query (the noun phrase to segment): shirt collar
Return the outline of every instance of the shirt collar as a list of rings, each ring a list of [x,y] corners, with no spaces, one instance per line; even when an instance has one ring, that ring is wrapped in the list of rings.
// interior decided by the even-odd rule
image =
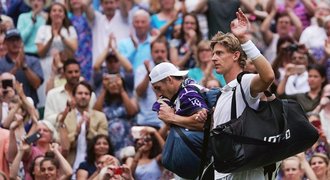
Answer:
[[[237,83],[237,79],[235,79],[225,85],[222,89],[221,87],[221,91],[224,92],[232,91],[234,87],[235,88],[236,87],[238,82]]]

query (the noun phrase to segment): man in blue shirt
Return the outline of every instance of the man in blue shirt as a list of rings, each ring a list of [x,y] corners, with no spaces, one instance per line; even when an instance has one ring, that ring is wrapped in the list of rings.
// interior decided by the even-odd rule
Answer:
[[[16,29],[9,29],[5,34],[5,39],[4,43],[7,48],[7,53],[4,57],[0,59],[0,73],[6,72],[10,72],[11,74],[15,75],[17,81],[23,83],[24,93],[33,99],[35,106],[39,102],[37,94],[37,89],[43,81],[43,71],[42,71],[39,59],[31,56],[26,56],[24,53],[22,40],[19,31]]]

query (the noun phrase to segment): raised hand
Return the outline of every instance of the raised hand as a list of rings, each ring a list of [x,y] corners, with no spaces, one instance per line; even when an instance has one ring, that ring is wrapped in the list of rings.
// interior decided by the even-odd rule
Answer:
[[[241,43],[243,43],[249,40],[247,36],[250,28],[250,24],[248,19],[239,7],[238,13],[237,11],[236,13],[237,19],[236,19],[232,21],[230,27],[231,25],[231,32],[238,38]]]

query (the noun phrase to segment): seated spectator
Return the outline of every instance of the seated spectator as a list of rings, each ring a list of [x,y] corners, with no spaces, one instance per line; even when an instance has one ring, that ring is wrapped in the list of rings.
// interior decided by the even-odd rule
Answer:
[[[42,25],[38,30],[35,41],[38,50],[38,54],[40,57],[41,66],[44,73],[44,79],[49,79],[51,71],[53,60],[53,53],[64,51],[68,57],[72,58],[74,53],[77,49],[78,45],[77,40],[77,35],[76,31],[70,22],[68,18],[66,9],[64,5],[60,3],[54,2],[50,7],[50,11],[48,20],[46,21],[46,25]],[[38,88],[38,96],[40,100],[38,106],[41,110],[45,107],[46,95],[46,81]]]
[[[39,57],[37,47],[35,43],[35,41],[38,29],[42,26],[45,25],[48,15],[44,10],[50,6],[52,1],[50,0],[25,0],[26,5],[33,9],[31,9],[31,11],[24,13],[20,14],[18,18],[17,27],[21,34],[24,45],[24,52],[28,55]]]
[[[58,126],[58,130],[60,134],[63,154],[72,166],[74,171],[77,169],[81,162],[83,162],[86,155],[87,142],[93,139],[94,136],[101,134],[108,135],[108,127],[106,118],[104,113],[99,111],[93,110],[89,108],[89,105],[92,93],[92,89],[90,85],[86,82],[82,81],[74,87],[73,92],[73,99],[76,103],[74,108],[67,106],[63,113],[59,116],[57,120]]]
[[[196,63],[196,67],[194,68],[189,69],[188,76],[190,78],[194,80],[200,84],[205,86],[207,81],[210,79],[217,79],[220,84],[222,88],[226,83],[224,79],[223,75],[216,73],[214,66],[211,59],[212,59],[212,52],[210,48],[210,44],[208,40],[203,40],[198,43],[197,48]]]
[[[136,143],[135,145],[136,151],[134,158],[128,158],[126,161],[130,167],[133,175],[136,180],[153,179],[161,179],[162,173],[161,156],[161,152],[165,143],[164,139],[160,135],[155,128],[149,127],[144,127],[141,131],[137,132]]]
[[[64,111],[67,106],[67,102],[73,109],[75,103],[73,99],[72,94],[73,89],[80,81],[80,68],[79,64],[76,60],[72,59],[69,59],[64,63],[63,68],[64,76],[66,80],[66,81],[65,85],[58,87],[53,89],[48,92],[46,100],[45,113],[44,119],[51,122],[55,127],[56,120],[59,114]],[[94,104],[96,99],[94,94],[93,92],[91,98],[90,103],[90,107],[93,107]]]
[[[86,155],[86,160],[80,164],[78,169],[76,173],[76,178],[80,180],[86,180],[92,176],[95,177],[94,173],[98,174],[97,168],[96,163],[97,165],[97,160],[102,156],[106,154],[113,155],[113,150],[110,141],[106,135],[101,134],[96,136],[88,143],[87,152],[86,150],[87,157]]]
[[[319,105],[321,97],[322,89],[327,83],[326,74],[325,68],[323,66],[316,64],[312,64],[307,68],[308,77],[306,80],[310,88],[310,91],[303,93],[298,93],[290,95],[285,95],[286,98],[291,98],[297,101],[302,107],[306,113],[312,111]],[[284,94],[285,82],[287,80],[282,80],[284,81],[281,81],[277,92],[280,96]],[[293,66],[289,65],[291,66],[286,69],[290,71],[286,74],[293,72],[291,71],[296,71]]]
[[[77,32],[78,38],[78,44],[79,44],[78,48],[75,52],[75,57],[79,63],[82,68],[81,74],[86,80],[90,81],[92,73],[92,63],[93,65],[92,56],[92,25],[94,24],[94,20],[95,16],[93,7],[91,5],[92,0],[85,1],[79,0],[66,0],[67,5],[69,13],[69,18],[72,24]]]
[[[288,47],[293,49],[292,51],[291,62],[285,66],[285,77],[280,82],[277,89],[277,93],[281,96],[284,92],[287,95],[291,95],[300,93],[304,93],[309,92],[311,88],[308,83],[307,79],[309,78],[307,68],[308,65],[313,65],[315,62],[311,57],[308,52],[304,45],[300,45],[294,44]],[[325,82],[328,79],[324,79]]]
[[[330,179],[329,164],[329,159],[327,155],[320,153],[315,153],[311,158],[309,162],[311,167],[313,170],[318,180],[326,180]]]
[[[194,68],[196,65],[196,60],[197,48],[197,44],[201,41],[202,37],[202,36],[197,18],[194,14],[185,14],[183,17],[183,21],[181,27],[181,31],[179,39],[175,39],[171,40],[170,45],[170,59],[172,63],[181,69],[187,69]]]
[[[103,111],[107,117],[108,123],[108,131],[111,141],[116,157],[120,157],[119,156],[120,149],[130,145],[133,145],[133,141],[130,135],[130,129],[132,125],[132,118],[137,114],[138,110],[138,106],[136,100],[133,96],[132,92],[125,86],[126,84],[123,78],[120,74],[103,74],[103,84],[102,89],[96,102],[94,108],[99,111]],[[119,63],[115,62],[117,64]]]

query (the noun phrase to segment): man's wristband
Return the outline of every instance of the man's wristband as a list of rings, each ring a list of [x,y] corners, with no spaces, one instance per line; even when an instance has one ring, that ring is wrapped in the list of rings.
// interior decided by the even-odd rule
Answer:
[[[27,63],[26,65],[25,63],[22,67],[22,70],[25,71],[28,69]]]
[[[260,55],[261,57],[261,54],[257,47],[254,44],[250,39],[249,41],[248,41],[243,44],[241,44],[241,46],[243,50],[246,54],[249,59],[254,60],[258,58]]]

